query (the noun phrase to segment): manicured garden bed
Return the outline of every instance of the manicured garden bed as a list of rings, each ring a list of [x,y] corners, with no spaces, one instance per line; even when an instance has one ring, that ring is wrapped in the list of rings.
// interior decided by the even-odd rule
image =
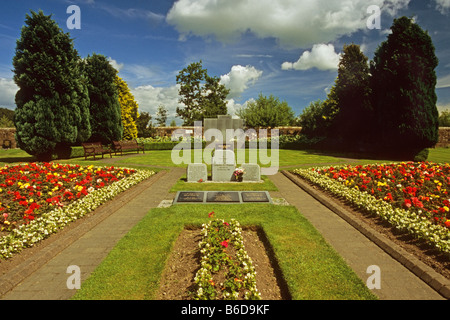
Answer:
[[[0,259],[7,259],[24,248],[30,247],[60,230],[70,222],[82,217],[118,194],[152,175],[153,171],[122,168],[86,166],[51,163],[26,163],[0,168]]]
[[[299,169],[292,171],[301,177],[319,186],[323,189],[350,203],[359,209],[373,214],[380,217],[395,227],[425,241],[444,253],[450,254],[450,165],[427,162],[418,163],[408,162],[369,165],[318,167],[307,169]]]
[[[295,207],[266,204],[254,204],[238,205],[240,207],[215,204],[207,207],[203,205],[176,205],[166,208],[154,208],[125,236],[119,242],[100,265],[82,285],[73,298],[90,300],[119,299],[136,300],[165,298],[159,296],[164,269],[176,273],[175,265],[169,265],[169,258],[174,251],[177,240],[185,229],[200,229],[208,220],[208,213],[214,210],[216,219],[222,219],[226,221],[237,220],[243,228],[250,226],[258,228],[265,233],[279,268],[278,272],[283,276],[291,299],[377,299],[367,287],[317,231],[298,211]],[[194,257],[198,254],[183,246],[179,259],[185,256]],[[201,262],[192,258],[192,263],[199,263],[189,278],[193,281]],[[173,286],[180,286],[180,283],[172,283]],[[201,250],[197,245],[197,251]]]

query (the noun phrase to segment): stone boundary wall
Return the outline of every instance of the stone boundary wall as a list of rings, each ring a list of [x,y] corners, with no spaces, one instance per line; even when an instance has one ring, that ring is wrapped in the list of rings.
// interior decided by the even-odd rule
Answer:
[[[11,148],[17,148],[15,138],[16,128],[0,128],[0,148],[8,148],[9,144]],[[156,129],[157,135],[162,137],[166,136],[170,137],[174,131],[178,129],[182,129],[187,130],[186,136],[193,135],[188,132],[194,132],[194,127],[158,127],[154,129]],[[450,146],[450,127],[440,127],[439,130],[439,141],[435,147],[441,147]],[[278,129],[280,135],[298,135],[301,131],[301,127],[278,127],[272,129]],[[271,128],[268,128],[268,136],[270,136]],[[258,130],[255,131],[258,133]]]
[[[4,148],[2,149],[9,148],[17,148],[17,146],[15,138],[16,129],[14,128],[0,128],[0,148]]]
[[[450,127],[440,127],[439,130],[439,140],[436,146],[437,147],[441,147],[450,146]]]

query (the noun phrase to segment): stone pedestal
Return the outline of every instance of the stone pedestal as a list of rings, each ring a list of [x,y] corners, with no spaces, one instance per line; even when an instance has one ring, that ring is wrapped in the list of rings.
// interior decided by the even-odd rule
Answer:
[[[258,164],[254,164],[250,163],[248,164],[242,164],[241,166],[244,170],[243,178],[243,182],[250,181],[260,181],[261,179],[261,172],[260,167]]]
[[[233,164],[212,164],[212,181],[224,182],[228,182],[232,180],[234,171],[235,169],[235,165]]]
[[[187,182],[206,182],[208,179],[207,168],[206,164],[200,163],[195,163],[193,164],[189,164],[187,170]]]

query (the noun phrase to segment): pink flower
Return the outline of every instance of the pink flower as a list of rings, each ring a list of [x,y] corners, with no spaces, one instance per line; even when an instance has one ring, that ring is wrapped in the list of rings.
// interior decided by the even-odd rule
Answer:
[[[221,245],[225,247],[226,249],[228,246],[228,240],[224,240],[226,241],[221,242]]]

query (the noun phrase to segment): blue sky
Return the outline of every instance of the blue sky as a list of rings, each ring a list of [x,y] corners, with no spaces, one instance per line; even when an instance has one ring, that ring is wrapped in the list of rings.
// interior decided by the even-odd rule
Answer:
[[[169,121],[174,118],[178,100],[176,78],[178,72],[192,62],[202,61],[209,75],[220,77],[222,81],[231,91],[227,101],[230,114],[261,93],[267,96],[272,94],[282,100],[286,100],[297,115],[312,101],[325,98],[337,75],[337,63],[344,44],[358,43],[370,60],[378,45],[386,39],[394,18],[402,16],[415,17],[417,23],[431,35],[440,62],[436,71],[438,78],[437,92],[439,110],[450,108],[450,0],[271,0],[130,0],[126,1],[110,0],[24,0],[10,1],[2,0],[0,14],[0,106],[15,109],[14,96],[17,89],[12,79],[12,61],[16,44],[27,13],[41,9],[52,17],[65,32],[70,32],[76,48],[82,57],[95,53],[104,54],[119,71],[119,75],[127,82],[139,104],[140,110],[154,114],[159,105],[164,105],[170,112]],[[71,4],[80,7],[81,29],[68,30],[67,21],[71,14],[66,11]],[[367,11],[372,4],[381,9],[380,29],[367,28],[367,21],[373,22],[374,11]]]

